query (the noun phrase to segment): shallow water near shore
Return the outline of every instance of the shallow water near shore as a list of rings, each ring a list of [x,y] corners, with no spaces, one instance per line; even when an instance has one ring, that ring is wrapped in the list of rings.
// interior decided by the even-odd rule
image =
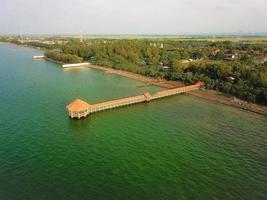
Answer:
[[[180,95],[147,103],[139,104],[94,114],[83,120],[69,120],[65,107],[68,103],[77,98],[85,99],[89,104],[143,93],[147,91],[152,93],[164,89],[155,86],[143,87],[144,83],[122,77],[86,68],[64,70],[59,65],[43,60],[32,60],[32,56],[41,54],[41,51],[0,43],[0,106],[1,110],[0,123],[0,199],[76,199],[231,199],[267,199],[267,133],[267,118],[262,116],[234,108],[212,103],[185,95]]]

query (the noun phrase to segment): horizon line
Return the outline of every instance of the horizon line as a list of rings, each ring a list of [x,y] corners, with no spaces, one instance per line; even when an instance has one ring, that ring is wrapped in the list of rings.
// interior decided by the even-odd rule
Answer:
[[[137,34],[139,33],[134,34],[128,33],[108,34],[100,34],[80,33],[47,33],[49,34],[43,33],[0,33],[0,36],[24,36],[22,35],[29,36],[77,36],[82,34],[84,36],[194,36],[213,36],[217,37],[224,36],[222,37],[229,36],[256,36],[260,37],[267,36],[267,32],[241,32],[243,33],[237,32],[217,33],[197,33],[185,32],[183,33],[143,33]]]

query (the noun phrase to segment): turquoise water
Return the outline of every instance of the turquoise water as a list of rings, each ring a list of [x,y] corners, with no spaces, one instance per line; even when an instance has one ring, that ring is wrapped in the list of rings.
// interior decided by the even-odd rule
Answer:
[[[65,107],[70,102],[78,97],[92,103],[141,93],[148,91],[152,93],[162,89],[157,87],[144,87],[140,82],[90,69],[64,70],[54,63],[32,60],[32,56],[40,54],[41,52],[8,44],[0,44],[0,107],[1,111],[0,124],[0,200],[27,199],[139,199],[267,199],[267,117],[212,103],[184,95],[177,96],[95,114],[84,120],[78,121],[69,119]]]

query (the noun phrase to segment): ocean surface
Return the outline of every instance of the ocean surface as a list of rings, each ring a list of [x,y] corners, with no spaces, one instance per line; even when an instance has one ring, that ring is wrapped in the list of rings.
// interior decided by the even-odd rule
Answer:
[[[185,95],[178,95],[173,97],[94,114],[83,120],[69,120],[65,106],[78,97],[92,103],[143,93],[146,91],[153,92],[164,89],[157,87],[147,87],[141,82],[91,69],[62,69],[59,65],[43,60],[33,60],[31,56],[43,54],[39,51],[0,42],[0,200],[28,199],[40,200],[61,199],[67,200],[104,199],[134,199],[138,200],[181,199],[267,199],[267,117],[205,101]]]

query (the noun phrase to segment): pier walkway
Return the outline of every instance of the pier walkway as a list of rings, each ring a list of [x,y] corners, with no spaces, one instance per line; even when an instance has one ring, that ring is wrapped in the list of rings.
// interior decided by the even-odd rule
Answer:
[[[125,98],[117,99],[100,103],[94,104],[89,104],[86,102],[79,99],[77,99],[73,102],[66,106],[67,109],[71,118],[76,118],[80,119],[80,118],[88,116],[89,114],[102,111],[115,108],[129,105],[144,102],[149,102],[149,101],[174,95],[191,91],[199,89],[200,87],[204,85],[204,83],[202,82],[197,82],[196,84],[188,86],[177,88],[165,90],[157,92],[153,95],[149,93],[145,93],[141,95],[133,96]]]

